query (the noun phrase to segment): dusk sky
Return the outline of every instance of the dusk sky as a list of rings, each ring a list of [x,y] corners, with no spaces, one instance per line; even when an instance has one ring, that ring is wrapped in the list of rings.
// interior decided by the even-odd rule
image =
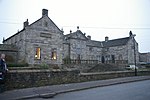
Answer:
[[[79,26],[81,31],[87,35],[91,35],[92,39],[92,40],[103,41],[104,41],[106,35],[107,36],[108,36],[110,40],[119,38],[128,37],[129,35],[129,31],[131,30],[133,34],[136,34],[136,39],[139,44],[139,51],[142,52],[150,52],[150,0],[0,0],[0,44],[3,39],[4,36],[5,40],[7,38],[16,33],[17,33],[18,30],[22,30],[23,26],[23,22],[27,19],[29,20],[29,24],[30,24],[42,17],[42,10],[43,8],[48,9],[49,16],[59,28],[64,30],[64,34],[68,34],[71,29],[73,32],[77,30],[77,26]]]

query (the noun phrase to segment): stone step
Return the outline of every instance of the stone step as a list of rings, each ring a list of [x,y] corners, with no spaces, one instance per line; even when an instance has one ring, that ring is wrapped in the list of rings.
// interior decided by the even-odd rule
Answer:
[[[39,69],[43,69],[40,67],[8,67],[9,70],[28,70]]]

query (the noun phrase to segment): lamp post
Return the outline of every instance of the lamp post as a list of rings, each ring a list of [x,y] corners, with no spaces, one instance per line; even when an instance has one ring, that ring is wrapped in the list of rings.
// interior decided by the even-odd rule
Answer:
[[[134,52],[134,58],[135,70],[135,76],[137,76],[137,72],[136,63],[136,44],[135,46],[136,42],[134,37],[137,35],[133,34],[132,37],[133,35],[133,40]]]

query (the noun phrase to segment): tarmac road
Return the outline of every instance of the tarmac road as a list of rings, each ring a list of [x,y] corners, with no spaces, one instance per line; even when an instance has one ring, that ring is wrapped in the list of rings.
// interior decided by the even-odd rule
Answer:
[[[129,83],[125,83],[123,84],[113,85],[109,86],[101,87],[90,89],[79,91],[66,93],[60,94],[56,96],[53,98],[48,98],[47,100],[150,100],[150,80],[147,80],[143,81]],[[46,99],[40,98],[36,98],[32,99],[27,99],[30,100],[44,100]]]

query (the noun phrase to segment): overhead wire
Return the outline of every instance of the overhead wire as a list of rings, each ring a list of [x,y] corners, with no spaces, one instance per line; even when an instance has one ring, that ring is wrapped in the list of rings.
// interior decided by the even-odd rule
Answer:
[[[143,30],[149,30],[150,28],[150,27],[84,27],[86,26],[82,27],[81,25],[81,28],[85,28],[94,29],[130,29]],[[23,24],[21,23],[15,22],[1,21],[0,22],[0,23],[7,24]],[[76,27],[74,26],[61,26],[64,27]]]

